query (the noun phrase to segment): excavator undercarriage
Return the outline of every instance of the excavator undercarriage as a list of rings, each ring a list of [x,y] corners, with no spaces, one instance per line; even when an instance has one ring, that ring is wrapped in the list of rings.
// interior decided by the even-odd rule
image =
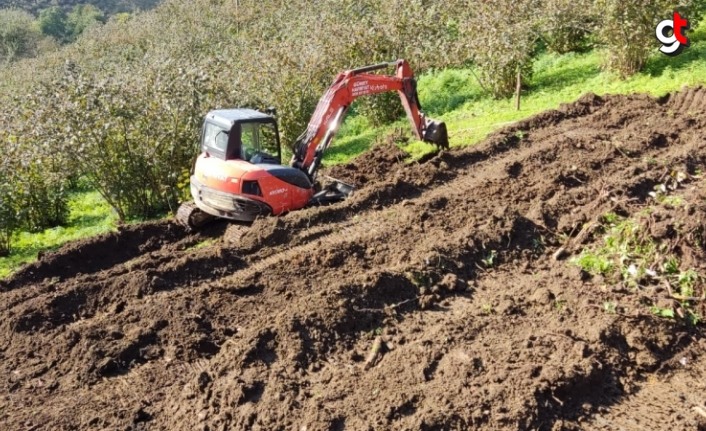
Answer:
[[[312,196],[306,207],[320,206],[327,205],[342,201],[351,195],[356,190],[354,186],[335,179],[330,177],[326,177],[327,184]],[[190,230],[197,231],[209,223],[216,220],[221,217],[204,211],[193,201],[189,201],[181,204],[175,216],[175,221]]]
[[[196,230],[215,220],[216,217],[203,211],[192,201],[188,201],[181,204],[177,211],[175,218],[176,222],[185,227],[192,230]]]

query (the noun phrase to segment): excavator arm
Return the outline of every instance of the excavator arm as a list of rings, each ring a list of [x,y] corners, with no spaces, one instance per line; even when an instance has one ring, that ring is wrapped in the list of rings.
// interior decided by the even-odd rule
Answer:
[[[393,91],[397,91],[417,139],[436,144],[440,148],[448,148],[448,137],[445,123],[429,119],[422,113],[416,90],[416,81],[412,70],[406,60],[398,60],[393,62],[374,65],[341,72],[319,101],[306,130],[296,141],[291,165],[304,171],[310,178],[314,178],[325,152],[339,128],[352,102],[359,97]],[[396,67],[395,75],[381,75],[368,73],[388,67]]]

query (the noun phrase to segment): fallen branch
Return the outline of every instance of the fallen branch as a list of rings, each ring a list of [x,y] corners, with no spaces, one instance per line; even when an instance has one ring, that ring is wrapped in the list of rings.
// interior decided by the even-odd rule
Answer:
[[[611,143],[615,149],[616,150],[622,155],[627,158],[630,158],[630,156],[620,148],[621,147],[614,142],[611,142]]]
[[[383,312],[386,310],[394,310],[398,308],[403,305],[419,300],[422,296],[422,295],[404,300],[398,303],[383,307],[384,308],[363,308],[353,307],[353,310],[360,312]]]
[[[685,296],[674,294],[675,295],[671,295],[671,299],[674,299],[680,301],[701,302],[705,301],[706,299],[702,297],[693,297]]]
[[[552,258],[554,261],[558,261],[562,259],[567,255],[569,254],[569,253],[564,246],[561,246],[553,253]]]
[[[697,297],[685,296],[678,294],[674,293],[669,282],[665,279],[663,279],[664,284],[666,287],[670,298],[679,301],[684,301],[701,302],[706,301],[706,293],[701,297]]]

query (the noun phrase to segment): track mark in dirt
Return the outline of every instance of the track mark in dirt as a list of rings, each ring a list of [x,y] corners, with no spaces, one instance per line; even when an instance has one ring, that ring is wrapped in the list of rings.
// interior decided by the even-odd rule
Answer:
[[[686,111],[689,114],[694,114],[706,110],[706,89],[702,86],[689,88],[684,91],[678,92],[672,95],[668,99],[667,107],[676,112],[682,112]]]
[[[383,234],[385,229],[384,225],[379,225],[372,228],[358,225],[345,224],[334,232],[331,228],[325,229],[318,229],[312,234],[306,236],[301,240],[309,241],[275,253],[264,258],[256,260],[245,268],[228,277],[227,282],[233,285],[240,285],[243,281],[251,278],[256,274],[261,274],[267,268],[297,261],[301,256],[315,254],[313,252],[319,249],[327,250],[322,256],[331,256],[331,250],[337,250],[347,244],[354,244],[360,241]],[[315,241],[311,238],[320,238]]]

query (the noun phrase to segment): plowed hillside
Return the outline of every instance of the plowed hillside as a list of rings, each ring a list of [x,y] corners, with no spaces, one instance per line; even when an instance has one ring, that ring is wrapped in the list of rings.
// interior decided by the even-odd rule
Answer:
[[[358,183],[359,191],[346,202],[255,222],[251,228],[217,222],[201,233],[191,235],[169,221],[137,225],[50,253],[0,285],[0,430],[468,430],[589,430],[706,429],[706,342],[703,325],[655,316],[650,307],[673,305],[673,294],[659,282],[636,288],[582,271],[573,260],[582,250],[601,246],[602,232],[591,228],[605,213],[640,219],[653,239],[680,258],[680,264],[706,275],[706,189],[701,174],[706,168],[706,89],[694,88],[660,99],[643,96],[584,96],[578,101],[510,126],[475,147],[444,152],[424,163],[406,164],[395,146],[384,146],[328,173]],[[673,191],[683,205],[659,205],[649,193],[676,173],[682,173]],[[692,311],[705,316],[704,302],[694,299]]]

